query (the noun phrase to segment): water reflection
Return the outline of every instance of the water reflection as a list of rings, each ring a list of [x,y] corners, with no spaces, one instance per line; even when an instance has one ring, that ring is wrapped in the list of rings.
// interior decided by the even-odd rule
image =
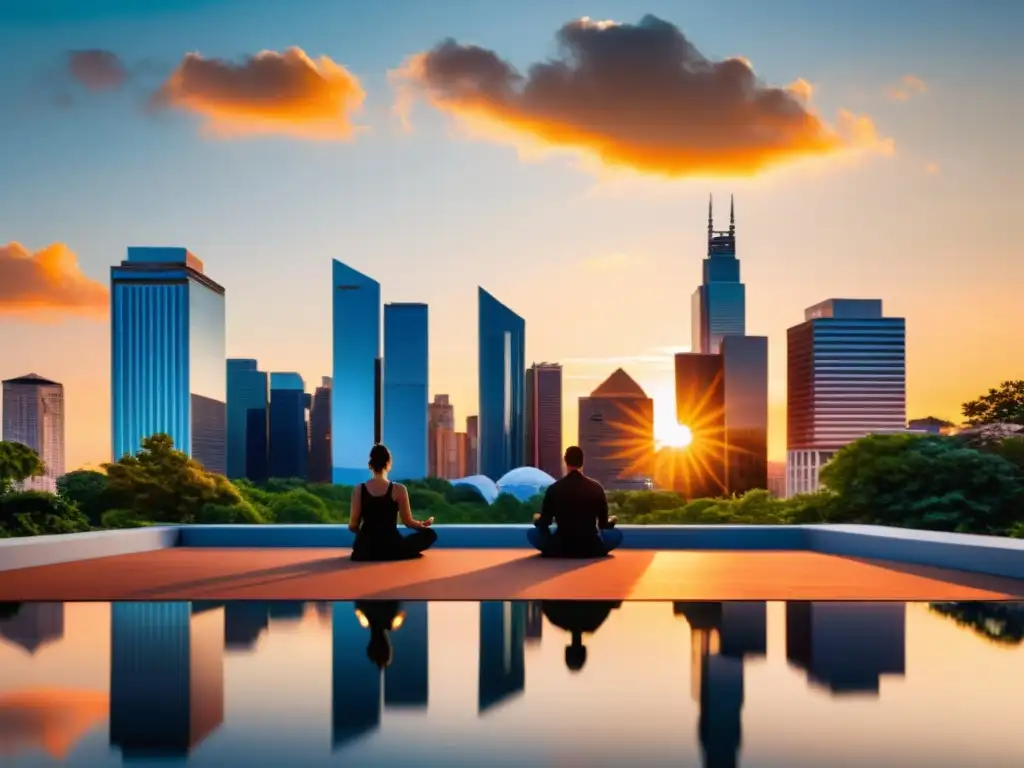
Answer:
[[[1024,763],[1024,743],[993,741],[993,713],[1011,710],[1024,666],[1024,605],[969,603],[922,605],[895,603],[636,603],[563,601],[442,604],[388,601],[321,603],[244,601],[93,604],[0,604],[0,764],[16,766],[69,765],[99,768],[154,758],[192,765],[328,765],[336,756],[347,765],[450,764],[462,755],[493,763],[686,764],[685,749],[707,768],[743,765],[1012,765]],[[593,743],[594,712],[605,711],[620,732],[613,742]],[[826,714],[854,694],[879,711],[861,710],[861,719]],[[689,698],[655,693],[662,679],[688,682]],[[786,728],[791,716],[809,725],[797,732]],[[940,729],[934,723],[952,710],[957,716]],[[960,683],[948,673],[968,669]],[[909,675],[907,656],[920,659]]]

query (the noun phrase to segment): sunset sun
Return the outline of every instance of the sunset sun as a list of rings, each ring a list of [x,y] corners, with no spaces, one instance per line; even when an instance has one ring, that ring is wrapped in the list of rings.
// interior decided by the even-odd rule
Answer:
[[[684,448],[689,447],[693,439],[693,434],[691,428],[687,426],[673,422],[665,425],[659,429],[656,438],[657,443],[662,447]]]

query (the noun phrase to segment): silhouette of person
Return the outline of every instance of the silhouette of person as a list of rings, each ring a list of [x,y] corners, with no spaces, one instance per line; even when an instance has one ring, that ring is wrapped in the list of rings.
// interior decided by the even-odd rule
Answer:
[[[380,670],[390,665],[393,653],[389,634],[400,627],[404,618],[400,601],[387,601],[356,601],[356,611],[362,625],[370,630],[370,639],[366,649],[367,656]]]
[[[562,601],[546,600],[541,603],[542,614],[554,625],[570,633],[571,641],[565,650],[565,662],[568,669],[574,672],[580,671],[586,663],[587,650],[583,642],[583,635],[596,633],[613,610],[621,607],[621,602],[607,601]]]
[[[617,519],[609,514],[607,499],[602,484],[583,474],[584,454],[579,446],[570,446],[564,453],[565,475],[546,489],[541,511],[534,519],[535,528],[528,531],[528,540],[545,557],[568,558],[588,558],[605,556],[622,543],[622,533],[614,529]],[[553,534],[550,528],[553,521],[557,525]]]
[[[352,561],[383,561],[415,559],[436,542],[437,534],[431,528],[434,517],[419,522],[412,515],[408,491],[404,485],[389,481],[387,475],[392,463],[391,454],[384,444],[375,444],[371,450],[368,465],[372,473],[372,478],[354,489],[351,503],[349,528],[355,535],[351,556]],[[398,529],[398,517],[408,529],[414,532],[403,536]]]

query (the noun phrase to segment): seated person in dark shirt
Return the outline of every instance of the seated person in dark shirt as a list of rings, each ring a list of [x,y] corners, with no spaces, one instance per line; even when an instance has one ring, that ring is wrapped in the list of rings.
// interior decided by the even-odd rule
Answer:
[[[547,488],[540,513],[534,517],[535,528],[529,531],[528,540],[546,557],[571,558],[603,557],[622,543],[622,532],[613,529],[617,519],[609,514],[606,495],[600,483],[582,474],[584,457],[582,449],[574,445],[566,449],[564,456],[566,474]],[[550,528],[553,522],[557,525],[553,533]]]

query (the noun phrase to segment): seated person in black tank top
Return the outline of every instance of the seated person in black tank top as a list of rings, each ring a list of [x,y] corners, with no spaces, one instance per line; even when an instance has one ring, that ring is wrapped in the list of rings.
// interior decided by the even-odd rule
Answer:
[[[413,518],[407,489],[403,485],[389,481],[386,476],[391,467],[391,454],[383,444],[377,444],[371,449],[369,462],[372,478],[354,489],[351,505],[349,528],[355,535],[351,559],[365,561],[384,561],[414,559],[436,542],[437,534],[431,528],[433,517],[420,522]],[[397,530],[399,516],[407,528],[414,532],[405,536]]]

